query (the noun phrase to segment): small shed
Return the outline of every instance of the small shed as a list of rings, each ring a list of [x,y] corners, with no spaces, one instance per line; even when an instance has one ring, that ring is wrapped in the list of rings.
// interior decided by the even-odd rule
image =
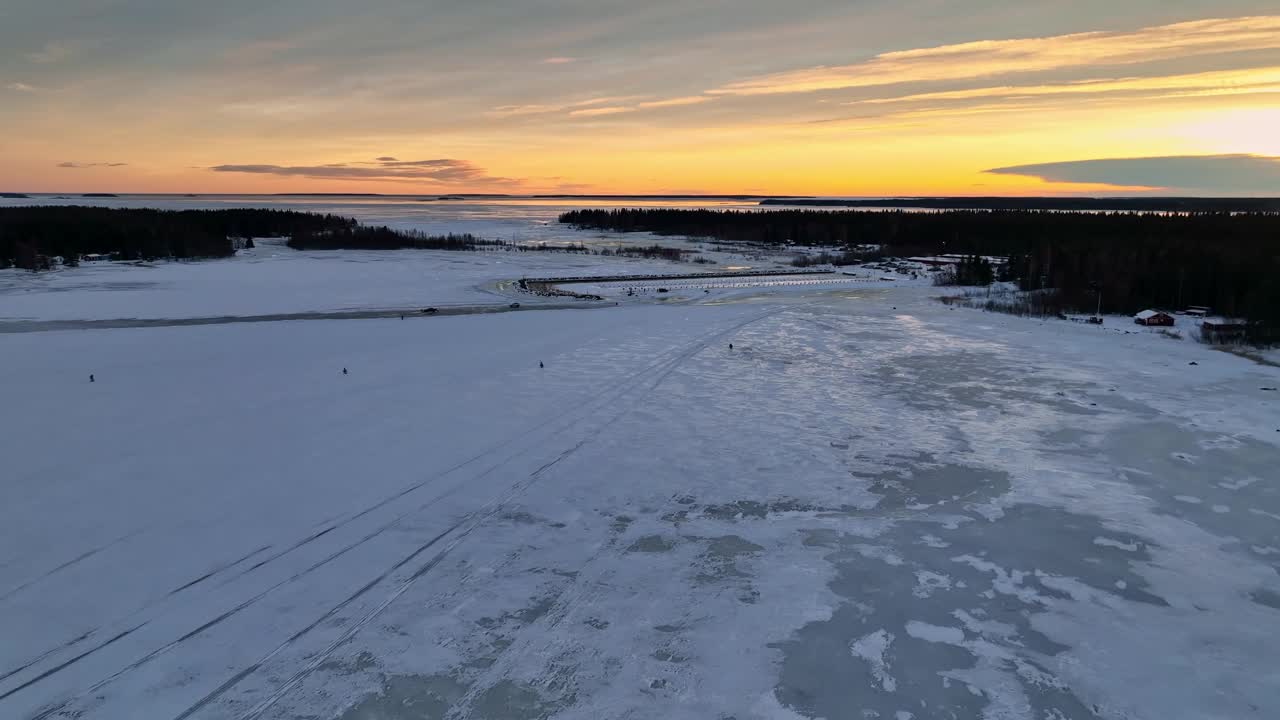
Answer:
[[[1160,311],[1148,309],[1138,313],[1135,317],[1135,323],[1140,325],[1149,326],[1159,326],[1166,327],[1175,325],[1175,319],[1169,314]]]
[[[1201,331],[1203,336],[1210,341],[1221,341],[1241,338],[1246,335],[1248,328],[1247,323],[1241,320],[1229,318],[1211,317],[1205,319],[1201,324]]]

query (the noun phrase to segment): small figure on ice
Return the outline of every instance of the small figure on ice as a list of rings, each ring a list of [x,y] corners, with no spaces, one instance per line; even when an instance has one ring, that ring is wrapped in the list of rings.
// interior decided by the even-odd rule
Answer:
[[[731,342],[728,347],[731,352],[734,348],[734,346]]]
[[[540,369],[545,368],[544,362],[540,361],[539,364]]]
[[[348,375],[348,370],[345,366],[342,371],[343,375]]]
[[[94,374],[90,374],[89,377],[90,382],[93,383],[95,382],[95,378]]]

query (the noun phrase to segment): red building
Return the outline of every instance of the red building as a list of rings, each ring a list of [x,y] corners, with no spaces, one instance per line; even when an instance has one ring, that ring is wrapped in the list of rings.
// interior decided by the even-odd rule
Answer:
[[[1140,325],[1149,326],[1172,326],[1176,323],[1174,317],[1164,312],[1153,310],[1146,310],[1139,313],[1135,316],[1135,323]]]

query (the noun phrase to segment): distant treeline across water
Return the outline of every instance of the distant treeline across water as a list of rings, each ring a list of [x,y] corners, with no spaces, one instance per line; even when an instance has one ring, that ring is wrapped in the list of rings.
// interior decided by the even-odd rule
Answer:
[[[32,270],[51,269],[57,257],[72,266],[83,256],[100,255],[119,260],[218,258],[233,255],[238,248],[250,245],[253,238],[286,237],[288,246],[298,250],[375,250],[414,249],[460,251],[498,249],[522,252],[555,252],[684,260],[687,250],[658,246],[595,249],[580,245],[522,245],[465,234],[430,235],[415,231],[359,224],[356,220],[338,215],[267,209],[166,210],[66,206],[0,207],[0,269],[12,266]]]
[[[122,260],[213,258],[231,256],[247,239],[284,236],[294,249],[389,249],[404,248],[470,250],[504,243],[484,240],[468,234],[439,236],[360,225],[356,220],[338,215],[271,209],[166,210],[66,206],[0,207],[0,267],[14,266],[34,270],[48,268],[50,259],[59,256],[71,264],[85,255],[102,255]]]
[[[332,215],[268,209],[168,210],[107,208],[79,206],[0,207],[0,267],[10,265],[37,270],[44,258],[59,256],[71,260],[85,255],[98,254],[129,260],[164,258],[204,258],[229,256],[235,252],[237,238],[297,236],[312,233],[334,233],[347,231],[356,226],[356,220]]]
[[[868,245],[881,246],[881,252],[901,256],[954,253],[1009,257],[1008,273],[1025,290],[1054,289],[1065,307],[1093,310],[1101,292],[1104,311],[1129,313],[1149,308],[1179,308],[1202,304],[1224,314],[1246,318],[1259,324],[1258,332],[1280,340],[1280,213],[1193,212],[1189,213],[1096,213],[1008,210],[960,210],[929,213],[893,211],[823,210],[727,211],[667,209],[576,210],[560,216],[560,222],[586,229],[620,232],[639,231],[775,245],[794,244],[857,251]]]
[[[1075,197],[925,197],[921,198],[883,198],[837,199],[805,198],[798,199],[768,198],[759,203],[763,206],[841,207],[982,210],[1121,211],[1126,212],[1280,212],[1280,198],[1141,197],[1109,198]]]

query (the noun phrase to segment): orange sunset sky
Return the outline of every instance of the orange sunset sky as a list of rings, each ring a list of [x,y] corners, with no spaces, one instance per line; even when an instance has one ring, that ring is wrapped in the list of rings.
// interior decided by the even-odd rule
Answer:
[[[499,2],[316,1],[175,3],[150,0],[9,1],[0,6],[0,191],[48,192],[711,193],[847,195],[1158,194],[1276,195],[1280,188],[1280,24],[1274,2],[1141,0],[773,2],[733,1],[504,0]]]

